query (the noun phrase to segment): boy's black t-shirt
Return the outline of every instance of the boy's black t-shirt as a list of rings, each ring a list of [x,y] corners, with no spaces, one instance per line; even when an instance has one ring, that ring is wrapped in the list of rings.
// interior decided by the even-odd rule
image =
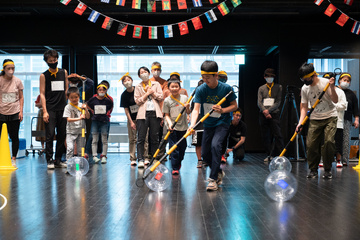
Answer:
[[[237,126],[231,124],[229,130],[228,147],[231,148],[235,146],[240,140],[242,136],[246,137],[246,128],[247,130],[246,124],[242,121],[240,120]],[[243,143],[240,147],[240,148],[244,148],[244,144]]]
[[[67,100],[65,94],[66,85],[65,76],[65,70],[63,69],[58,68],[58,72],[56,74],[56,78],[54,74],[52,76],[50,71],[48,70],[43,73],[45,77],[45,91],[46,105],[47,111],[63,111],[65,107],[67,104]]]
[[[134,98],[134,92],[136,91],[129,92],[126,90],[122,93],[121,98],[120,107],[127,108],[129,109],[130,115],[132,120],[136,120],[137,115],[137,111],[135,112],[132,112],[132,110],[134,111],[134,108],[137,108],[136,105]]]
[[[109,122],[109,117],[106,113],[113,108],[113,101],[110,99],[106,97],[105,98],[101,100],[94,96],[87,102],[87,104],[90,108],[94,110],[94,114],[91,119],[96,121],[105,122]]]

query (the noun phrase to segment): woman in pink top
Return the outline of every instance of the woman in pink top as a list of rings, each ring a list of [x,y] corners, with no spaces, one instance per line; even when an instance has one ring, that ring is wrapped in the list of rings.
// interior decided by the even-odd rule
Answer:
[[[19,145],[19,131],[20,123],[23,119],[23,106],[24,102],[23,91],[24,87],[20,79],[14,76],[15,68],[14,62],[10,59],[5,59],[3,62],[3,68],[0,74],[0,131],[1,133],[3,123],[6,123],[9,135],[12,142],[12,164],[16,167],[16,156],[18,151]]]
[[[142,82],[138,84],[135,88],[134,97],[135,102],[139,107],[136,119],[137,137],[137,149],[138,167],[142,168],[150,162],[146,160],[144,164],[145,155],[144,157],[144,148],[145,138],[148,130],[149,140],[149,153],[152,157],[159,145],[159,134],[160,124],[163,114],[160,108],[159,102],[163,100],[163,94],[161,86],[158,82],[149,80],[150,73],[149,69],[145,67],[141,67],[138,71],[138,75]]]

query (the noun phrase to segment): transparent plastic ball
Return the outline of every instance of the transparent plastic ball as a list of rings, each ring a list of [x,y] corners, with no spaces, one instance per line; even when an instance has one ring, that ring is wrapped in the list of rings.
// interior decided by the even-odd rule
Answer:
[[[296,178],[290,172],[283,170],[276,170],[272,172],[271,172],[266,179],[264,184],[265,190],[268,196],[272,199],[278,202],[287,201],[291,199],[296,193],[297,192],[298,184]]]
[[[271,173],[272,172],[276,170],[284,170],[290,172],[291,172],[292,168],[291,162],[285,157],[281,156],[283,157],[277,157],[273,158],[269,165],[269,169]]]
[[[161,164],[152,172],[149,175],[144,181],[148,188],[154,191],[160,192],[166,189],[170,186],[171,182],[171,174],[169,170],[165,165]],[[154,165],[152,165],[146,169],[144,174],[146,175],[150,170],[150,168]]]
[[[67,171],[73,176],[80,177],[87,174],[89,170],[89,164],[87,160],[85,158],[81,157],[73,157],[67,160]]]

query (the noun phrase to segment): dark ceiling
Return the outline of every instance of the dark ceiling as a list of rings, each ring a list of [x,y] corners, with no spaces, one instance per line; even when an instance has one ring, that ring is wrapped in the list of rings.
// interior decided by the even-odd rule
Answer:
[[[352,24],[348,23],[342,28],[335,23],[338,14],[330,18],[323,14],[328,4],[328,0],[324,0],[321,6],[316,6],[313,0],[243,0],[241,5],[234,9],[230,8],[231,13],[223,17],[217,12],[218,20],[211,25],[202,20],[205,28],[198,31],[193,30],[186,36],[177,36],[170,40],[159,39],[155,40],[143,39],[139,40],[131,38],[132,32],[125,37],[116,35],[116,28],[109,31],[100,28],[102,20],[95,24],[90,23],[87,19],[91,11],[85,11],[82,17],[73,12],[79,2],[72,0],[67,7],[58,0],[13,0],[0,3],[0,19],[2,23],[11,22],[9,29],[16,37],[10,37],[8,41],[2,36],[0,42],[0,53],[7,54],[42,53],[47,49],[52,48],[64,53],[70,52],[92,54],[125,54],[129,53],[140,54],[181,54],[185,53],[202,54],[227,54],[242,53],[256,55],[266,55],[276,53],[282,44],[291,42],[295,47],[300,44],[308,44],[311,57],[360,57],[360,37],[350,32]],[[142,9],[136,10],[131,8],[131,0],[127,0],[125,7],[115,6],[116,0],[110,0],[109,4],[103,3],[99,0],[83,0],[89,7],[115,19],[133,24],[154,25],[163,25],[186,20],[208,11],[216,5],[211,5],[208,0],[203,0],[203,7],[194,8],[192,1],[187,0],[188,10],[178,10],[176,0],[172,0],[172,12],[161,12],[161,2],[156,1],[158,12],[147,14],[145,0],[142,1]],[[342,0],[331,0],[332,3],[353,19],[360,20],[360,1],[354,1],[352,6],[346,6]],[[48,29],[58,29],[62,33],[51,38]]]

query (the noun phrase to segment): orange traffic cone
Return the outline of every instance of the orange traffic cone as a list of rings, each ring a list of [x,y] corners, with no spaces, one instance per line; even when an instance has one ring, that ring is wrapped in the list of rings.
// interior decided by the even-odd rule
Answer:
[[[0,141],[0,170],[16,170],[17,168],[12,165],[11,160],[10,148],[9,144],[8,135],[7,125],[4,123],[2,126],[1,136]]]

